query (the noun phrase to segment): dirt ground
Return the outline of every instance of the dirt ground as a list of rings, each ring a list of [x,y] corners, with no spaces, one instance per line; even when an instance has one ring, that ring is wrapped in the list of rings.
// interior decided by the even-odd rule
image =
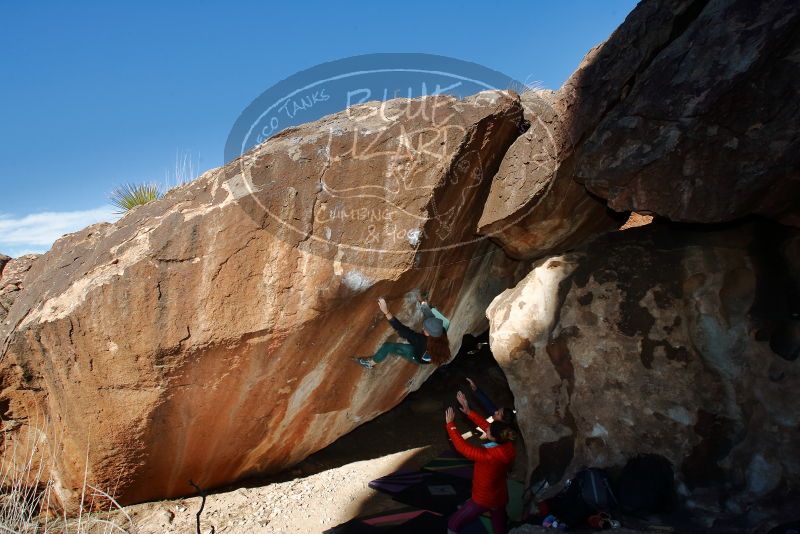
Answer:
[[[233,486],[218,489],[208,494],[201,518],[202,532],[231,533],[319,533],[355,517],[403,507],[386,495],[367,487],[370,481],[402,468],[419,468],[449,447],[444,426],[444,411],[447,406],[458,407],[454,396],[458,390],[469,392],[466,376],[475,380],[499,406],[513,404],[513,398],[502,372],[485,346],[470,354],[479,340],[470,339],[454,362],[437,370],[421,389],[410,395],[393,410],[361,426],[286,472],[275,476],[249,480]],[[141,534],[196,532],[196,515],[201,503],[201,497],[137,504],[126,509]],[[517,447],[518,457],[512,477],[522,481],[527,468],[521,442]],[[472,426],[459,414],[458,424],[465,432]],[[480,412],[479,404],[471,397],[473,407]]]

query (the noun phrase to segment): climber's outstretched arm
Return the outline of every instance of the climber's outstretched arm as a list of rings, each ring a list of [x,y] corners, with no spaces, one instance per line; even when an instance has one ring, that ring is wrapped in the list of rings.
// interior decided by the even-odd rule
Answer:
[[[420,334],[412,330],[401,322],[389,311],[388,306],[384,298],[380,297],[378,300],[379,307],[391,325],[397,332],[402,337],[411,342],[415,337],[419,337]]]
[[[473,392],[478,399],[484,409],[488,415],[493,415],[498,409],[497,407],[483,390],[476,385],[474,381],[469,378],[465,379],[467,380]]]

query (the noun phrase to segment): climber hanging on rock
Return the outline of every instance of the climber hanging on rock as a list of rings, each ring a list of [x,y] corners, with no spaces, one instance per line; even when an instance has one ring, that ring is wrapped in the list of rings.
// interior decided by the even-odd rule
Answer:
[[[381,362],[389,355],[396,355],[410,362],[422,365],[431,363],[440,365],[448,361],[451,356],[446,332],[449,325],[449,320],[437,310],[429,306],[427,299],[424,295],[418,299],[420,308],[424,317],[422,333],[417,332],[405,325],[392,315],[383,297],[378,299],[379,308],[394,329],[407,343],[385,342],[371,358],[356,358],[356,362],[368,369]]]

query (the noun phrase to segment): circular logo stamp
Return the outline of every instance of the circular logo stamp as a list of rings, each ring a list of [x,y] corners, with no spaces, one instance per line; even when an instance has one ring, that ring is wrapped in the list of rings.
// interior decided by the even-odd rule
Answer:
[[[556,146],[542,109],[547,106],[513,78],[477,64],[443,56],[411,53],[355,56],[315,66],[283,80],[261,94],[239,116],[226,141],[224,159],[227,163],[223,188],[260,225],[291,245],[338,262],[383,267],[402,265],[429,266],[470,259],[487,250],[479,244],[492,234],[478,235],[477,226],[495,174],[508,147],[522,134],[534,128],[545,158],[532,158],[534,166],[554,166]]]

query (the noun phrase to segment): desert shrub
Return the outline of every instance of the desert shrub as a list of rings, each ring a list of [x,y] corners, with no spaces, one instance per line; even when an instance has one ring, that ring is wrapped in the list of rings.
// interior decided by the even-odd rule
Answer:
[[[0,464],[0,534],[12,533],[27,534],[96,534],[135,533],[136,529],[132,519],[110,494],[87,483],[88,470],[85,471],[80,503],[77,514],[69,518],[55,496],[54,483],[45,473],[45,462],[37,459],[37,451],[46,445],[43,431],[33,430],[26,433],[21,441],[7,432],[2,436],[3,452]]]
[[[128,183],[118,187],[113,190],[110,196],[110,201],[117,209],[117,213],[124,214],[136,207],[161,198],[162,194],[160,187],[156,184],[152,183],[132,184]]]

